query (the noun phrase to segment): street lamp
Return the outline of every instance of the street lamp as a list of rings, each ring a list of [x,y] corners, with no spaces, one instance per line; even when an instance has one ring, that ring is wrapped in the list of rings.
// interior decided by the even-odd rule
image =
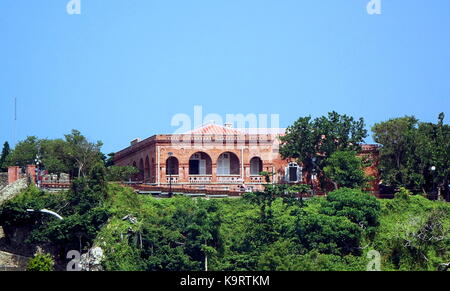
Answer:
[[[41,163],[39,151],[38,154],[36,156],[35,160],[36,170],[35,168],[36,176],[36,181],[35,181],[38,187],[40,188],[41,184],[40,186],[40,176],[39,178],[40,172],[40,165]]]
[[[171,157],[173,156],[173,152],[168,152],[169,160],[168,166],[169,178],[169,191],[168,195],[170,199],[173,195],[172,190],[172,162]]]

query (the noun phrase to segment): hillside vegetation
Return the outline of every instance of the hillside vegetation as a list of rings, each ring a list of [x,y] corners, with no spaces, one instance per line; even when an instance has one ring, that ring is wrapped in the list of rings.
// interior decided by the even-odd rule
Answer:
[[[69,250],[82,248],[85,253],[91,246],[100,246],[104,251],[103,266],[105,270],[136,270],[149,271],[170,270],[231,270],[235,271],[254,270],[366,270],[373,258],[374,251],[380,252],[380,270],[438,270],[442,264],[450,262],[449,250],[450,210],[448,203],[428,200],[420,196],[412,196],[406,191],[400,192],[394,200],[379,200],[359,190],[343,188],[330,193],[327,197],[316,198],[306,201],[278,198],[274,191],[250,194],[241,199],[229,199],[211,200],[176,197],[168,200],[136,195],[132,189],[112,183],[106,184],[83,180],[75,182],[70,192],[53,194],[43,193],[32,185],[20,195],[4,204],[0,209],[0,224],[6,228],[32,226],[26,242],[30,244],[52,244],[58,251],[53,254],[61,261]],[[55,210],[65,218],[61,221],[49,216],[26,212],[27,208]]]

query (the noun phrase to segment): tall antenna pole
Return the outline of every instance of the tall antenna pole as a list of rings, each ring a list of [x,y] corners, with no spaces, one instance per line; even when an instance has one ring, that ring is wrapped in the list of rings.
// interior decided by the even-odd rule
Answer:
[[[16,144],[16,139],[17,123],[17,97],[14,97],[14,124],[13,129],[14,127],[13,134],[13,139],[14,147]]]

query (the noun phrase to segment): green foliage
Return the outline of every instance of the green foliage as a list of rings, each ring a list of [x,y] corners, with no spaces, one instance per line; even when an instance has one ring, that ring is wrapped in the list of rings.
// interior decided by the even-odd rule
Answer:
[[[337,216],[330,216],[322,214],[314,214],[300,217],[299,218],[296,231],[299,240],[307,250],[317,250],[321,253],[325,254],[346,255],[350,254],[359,255],[360,253],[359,245],[361,240],[362,232],[360,227],[349,220],[345,217]]]
[[[421,190],[425,192],[435,191],[436,187],[440,187],[448,193],[448,187],[450,176],[450,161],[448,158],[450,155],[450,126],[444,123],[444,114],[440,113],[437,124],[420,122],[414,117],[409,116],[401,118],[397,118],[376,124],[372,129],[374,133],[374,140],[382,145],[380,153],[380,168],[383,180],[386,184],[394,186],[403,186],[416,191]],[[434,172],[431,167],[435,167]]]
[[[263,172],[259,172],[261,173],[259,174],[265,178],[265,182],[268,183],[272,182],[271,181],[271,177],[275,174],[274,173],[265,171],[261,171]]]
[[[105,167],[109,167],[114,166],[114,159],[115,153],[109,153],[106,157],[104,154],[103,158],[105,165]]]
[[[20,195],[0,207],[0,221],[7,226],[32,226],[32,231],[27,241],[35,243],[49,243],[58,248],[61,255],[72,249],[86,250],[94,245],[103,248],[105,256],[103,263],[105,270],[162,271],[204,271],[207,258],[208,270],[219,271],[298,270],[365,270],[368,260],[364,254],[369,250],[378,250],[382,255],[382,270],[436,270],[440,264],[449,261],[449,207],[446,203],[430,201],[420,196],[379,201],[359,190],[343,188],[333,192],[326,197],[317,197],[299,203],[297,199],[290,200],[299,192],[306,191],[306,187],[293,188],[286,185],[273,185],[261,193],[249,194],[243,199],[204,200],[178,196],[173,198],[160,200],[147,196],[139,196],[130,188],[113,183],[106,184],[103,191],[94,191],[95,185],[94,179],[83,178],[76,181],[72,190],[67,193],[46,194],[31,186]],[[37,213],[26,213],[26,208],[44,208],[58,211],[65,219],[61,221],[50,216]]]
[[[326,161],[334,152],[347,150],[356,151],[360,150],[360,145],[367,136],[367,132],[363,118],[356,120],[352,117],[345,115],[341,115],[333,111],[324,116],[312,120],[311,117],[301,117],[291,126],[287,128],[285,135],[280,137],[282,144],[280,148],[280,154],[285,158],[293,158],[299,161],[310,174],[314,170],[319,172],[319,174],[323,174],[323,170],[326,165]],[[324,175],[318,175],[322,180],[322,184],[326,182]]]
[[[34,136],[30,136],[25,139],[17,144],[7,159],[7,166],[16,166],[25,167],[26,165],[33,164],[35,159],[38,152],[38,148],[39,142],[38,138]]]
[[[371,242],[370,247],[379,251],[383,256],[382,266],[384,270],[425,270],[436,271],[441,263],[446,263],[450,261],[450,219],[450,206],[444,202],[431,201],[421,196],[415,195],[405,199],[402,197],[398,197],[392,200],[384,200],[382,204],[382,215],[380,220],[380,224],[375,237]]]
[[[73,181],[72,185],[72,189],[68,192],[68,202],[74,211],[74,212],[78,213],[83,214],[93,208],[101,206],[104,201],[105,201],[106,195],[103,188],[99,187],[95,180],[87,178],[80,178]]]
[[[71,163],[73,162],[68,156],[68,147],[67,142],[61,139],[57,139],[53,140],[44,139],[39,141],[40,150],[41,158],[44,168],[50,173],[72,173],[73,164]]]
[[[103,155],[100,151],[102,144],[100,141],[93,143],[91,142],[77,130],[73,130],[70,134],[65,135],[65,139],[57,139],[53,140],[43,139],[39,139],[35,136],[27,137],[24,141],[20,141],[6,159],[6,165],[25,167],[27,165],[34,164],[36,156],[39,154],[42,161],[42,166],[51,173],[59,173],[63,172],[68,173],[73,177],[84,177],[88,176],[93,167],[99,162],[103,163]]]
[[[117,182],[121,182],[130,180],[135,174],[139,173],[139,171],[136,167],[128,166],[109,166],[107,169],[106,177],[107,181]]]
[[[2,225],[7,226],[25,226],[30,224],[34,224],[36,219],[41,217],[46,218],[41,214],[27,212],[27,209],[54,209],[59,205],[64,202],[65,199],[63,195],[41,192],[33,183],[19,195],[1,205],[0,210],[0,220]]]
[[[43,272],[53,271],[55,263],[53,259],[50,254],[37,254],[35,257],[29,260],[26,270],[29,271],[45,271]]]
[[[221,218],[219,212],[219,203],[215,201],[197,200],[184,197],[177,197],[165,200],[156,200],[152,198],[143,196],[137,196],[132,189],[115,184],[108,184],[108,198],[105,204],[113,216],[107,225],[101,229],[95,241],[104,248],[106,257],[104,264],[106,270],[143,270],[153,271],[164,270],[169,271],[192,270],[204,270],[205,257],[214,262],[214,257],[221,252],[222,243],[219,231],[221,224]],[[129,216],[136,217],[136,223],[121,219]]]
[[[103,162],[103,155],[100,150],[103,144],[100,140],[95,143],[91,142],[77,130],[73,130],[70,134],[65,135],[68,150],[67,151],[67,155],[72,161],[77,170],[77,177],[84,177],[88,175],[93,167],[99,162]]]
[[[105,203],[106,195],[106,188],[102,189],[100,185],[102,179],[98,172],[93,170],[91,178],[82,178],[75,180],[71,190],[67,192],[57,193],[46,193],[39,190],[33,185],[31,185],[19,195],[3,204],[0,208],[0,220],[4,226],[33,228],[25,242],[32,243],[51,243],[64,251],[92,246],[93,239],[95,239],[100,228],[105,225],[110,216],[110,211]],[[38,212],[27,212],[27,209],[41,210],[46,209],[53,210],[65,218],[62,220],[56,219],[52,216]]]
[[[8,166],[7,165],[7,159],[10,153],[11,152],[10,147],[8,142],[5,142],[3,146],[2,151],[0,157],[0,172],[3,171],[7,171]]]
[[[331,216],[342,216],[347,217],[351,221],[364,228],[363,229],[377,227],[379,224],[379,219],[381,207],[379,202],[375,197],[363,192],[360,190],[346,188],[342,188],[328,194],[322,208],[321,212]]]
[[[347,271],[365,271],[367,262],[361,257],[349,255],[343,256],[319,253],[316,249],[303,255],[299,255],[292,252],[295,246],[291,243],[287,242],[281,242],[281,244],[273,244],[267,252],[263,253],[259,261],[258,270],[267,271]]]
[[[362,188],[367,185],[365,184],[369,181],[364,172],[364,166],[363,159],[357,156],[357,153],[354,151],[335,151],[326,161],[326,165],[324,169],[325,176],[332,181],[335,186],[335,190],[339,187],[356,188]]]
[[[409,198],[412,194],[412,192],[408,190],[408,189],[404,187],[400,187],[399,191],[396,193],[395,194],[395,198],[401,199],[408,200]]]

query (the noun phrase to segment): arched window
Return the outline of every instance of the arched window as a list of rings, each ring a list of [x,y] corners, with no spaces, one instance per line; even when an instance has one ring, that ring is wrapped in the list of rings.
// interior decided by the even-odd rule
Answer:
[[[217,174],[220,175],[239,175],[240,173],[240,163],[239,159],[236,155],[236,154],[229,152],[225,152],[227,153],[222,153],[219,157],[217,163]]]
[[[144,162],[142,158],[141,158],[139,162],[139,175],[138,179],[141,181],[144,180]]]
[[[263,163],[260,157],[255,157],[250,160],[250,174],[253,175],[260,175],[263,169]]]
[[[300,167],[297,163],[293,162],[292,162],[288,164],[288,165],[285,169],[285,181],[289,183],[297,183],[302,181],[302,167]]]
[[[145,175],[146,180],[149,180],[151,176],[151,172],[150,172],[151,170],[149,161],[149,157],[147,156],[146,155],[145,166]]]
[[[137,181],[138,179],[138,173],[134,174],[133,175],[131,179],[134,181]],[[138,169],[136,161],[133,161],[133,162],[132,166],[137,169]]]
[[[190,157],[189,164],[189,175],[212,175],[212,161],[209,155],[203,152],[197,152]]]
[[[166,161],[166,175],[179,175],[179,162],[177,158],[175,157],[169,157]]]

